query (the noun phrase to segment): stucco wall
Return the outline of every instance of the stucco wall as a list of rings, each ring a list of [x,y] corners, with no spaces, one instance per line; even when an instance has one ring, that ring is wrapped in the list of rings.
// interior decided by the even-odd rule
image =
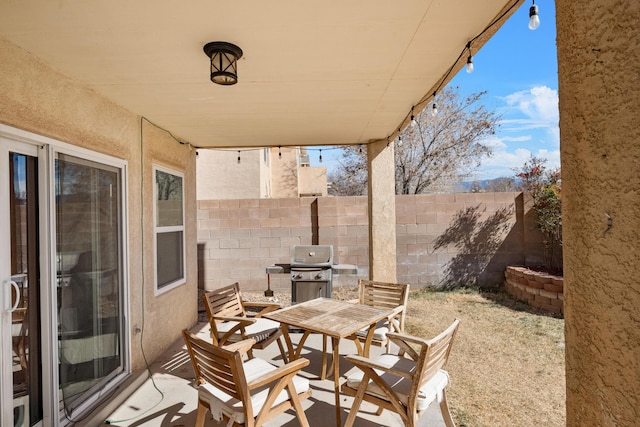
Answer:
[[[640,417],[640,289],[640,173],[640,25],[640,3],[636,1],[596,0],[579,1],[557,0],[557,37],[559,76],[560,126],[563,188],[564,281],[567,390],[567,426],[636,426]]]
[[[188,242],[195,242],[195,152],[189,150],[188,146],[179,144],[168,134],[143,121],[137,116],[102,97],[92,90],[56,72],[25,51],[0,38],[0,123],[126,160],[128,164],[128,196],[127,200],[129,244],[128,248],[129,292],[128,298],[130,313],[128,317],[131,334],[131,350],[133,370],[141,370],[144,366],[139,337],[133,333],[134,325],[142,326],[144,318],[144,351],[149,362],[180,335],[181,329],[195,323],[197,313],[196,246],[188,243],[186,248],[187,260],[194,260],[187,264],[187,284],[158,297],[154,297],[153,286],[154,275],[153,220],[153,164],[159,164],[185,173],[186,234]]]
[[[305,196],[327,196],[328,193],[327,188],[327,172],[326,167],[302,167],[298,169],[298,176],[299,180],[298,185],[300,195]]]
[[[369,277],[368,197],[327,197],[247,200],[220,200],[198,201],[199,280],[202,288],[211,289],[236,281],[245,289],[266,289],[267,278],[265,270],[268,265],[290,262],[290,250],[293,245],[333,244],[335,263],[358,265],[358,277]],[[523,252],[526,242],[540,241],[533,224],[525,225],[521,193],[466,193],[462,194],[396,196],[396,258],[392,261],[397,267],[397,281],[411,283],[413,287],[436,286],[458,280],[470,285],[475,279],[481,285],[500,286],[504,278],[504,267],[508,264],[523,264],[525,260]],[[271,275],[271,288],[290,290],[289,275]],[[337,276],[335,286],[357,285],[357,276]]]
[[[278,198],[294,197],[298,196],[298,173],[297,175],[299,150],[296,148],[287,148],[284,147],[271,150],[271,197]]]
[[[202,149],[198,151],[197,166],[197,199],[202,200],[217,198],[257,198],[264,197],[261,186],[263,181],[261,164],[263,163],[263,150],[252,150],[242,151],[240,155],[241,160],[238,164],[238,152],[230,150],[210,150]]]

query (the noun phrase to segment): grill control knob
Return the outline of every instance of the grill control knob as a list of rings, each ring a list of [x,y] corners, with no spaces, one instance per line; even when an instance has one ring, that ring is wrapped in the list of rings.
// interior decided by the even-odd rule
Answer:
[[[297,273],[293,275],[293,278],[296,279],[300,279],[302,278],[302,274],[298,273]]]
[[[322,273],[317,273],[314,278],[315,279],[321,279],[323,277]]]

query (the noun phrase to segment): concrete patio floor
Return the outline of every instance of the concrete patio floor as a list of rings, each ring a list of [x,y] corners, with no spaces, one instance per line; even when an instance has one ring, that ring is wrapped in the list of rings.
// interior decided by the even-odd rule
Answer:
[[[150,367],[151,375],[120,407],[110,414],[103,425],[128,426],[157,426],[168,427],[193,426],[196,419],[197,391],[194,387],[194,376],[191,363],[182,340],[178,340]],[[335,427],[335,400],[332,376],[325,380],[318,379],[321,368],[321,359],[322,345],[321,335],[313,334],[305,343],[302,356],[310,360],[310,365],[300,374],[310,379],[313,395],[302,403],[311,427]],[[379,416],[375,415],[376,407],[364,402],[355,423],[355,427],[399,426],[403,425],[399,416],[386,410]],[[438,403],[434,402],[419,421],[418,426],[440,427],[444,425]],[[291,410],[266,423],[264,427],[289,426],[299,426],[295,413]],[[279,365],[284,364],[275,343],[264,350],[254,350],[254,355]],[[346,420],[353,398],[343,395],[341,399],[342,423]],[[340,355],[352,354],[356,352],[355,343],[342,339],[340,346]],[[209,327],[207,323],[199,323],[191,330],[202,338],[209,339]],[[343,359],[340,360],[340,373],[342,377],[355,368]],[[225,427],[226,423],[217,423],[210,417],[205,425],[209,427]],[[291,333],[294,346],[303,334]],[[381,348],[372,347],[371,356],[381,353]]]

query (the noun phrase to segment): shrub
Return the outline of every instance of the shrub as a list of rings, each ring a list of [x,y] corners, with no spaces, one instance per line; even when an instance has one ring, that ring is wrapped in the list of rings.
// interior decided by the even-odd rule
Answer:
[[[562,267],[562,226],[561,203],[561,173],[559,168],[547,170],[545,163],[548,160],[532,156],[523,166],[516,175],[521,180],[521,188],[530,195],[533,201],[533,208],[537,216],[536,224],[543,235],[545,266],[549,269]]]

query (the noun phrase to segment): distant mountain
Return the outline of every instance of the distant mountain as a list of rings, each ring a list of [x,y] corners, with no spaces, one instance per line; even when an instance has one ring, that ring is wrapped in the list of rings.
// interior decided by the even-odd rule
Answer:
[[[466,192],[490,191],[493,192],[505,192],[518,191],[518,183],[513,177],[501,177],[493,179],[481,180],[465,181],[458,184],[457,191]]]

